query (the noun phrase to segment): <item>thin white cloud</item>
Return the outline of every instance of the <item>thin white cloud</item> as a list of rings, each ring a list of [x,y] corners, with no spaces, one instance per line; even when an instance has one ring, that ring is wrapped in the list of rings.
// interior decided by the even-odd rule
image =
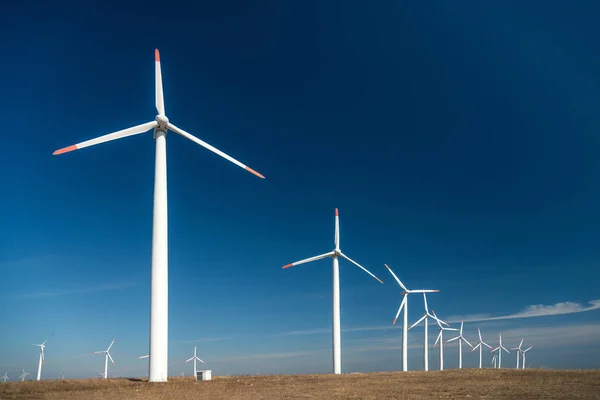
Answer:
[[[83,287],[67,289],[63,289],[48,291],[33,292],[17,294],[13,297],[23,299],[29,298],[52,297],[65,296],[77,294],[106,291],[118,290],[134,286],[138,283],[132,282],[122,282],[122,283],[98,285],[94,286]]]
[[[180,343],[189,343],[210,342],[226,340],[234,339],[232,338],[234,337],[231,336],[227,337],[206,337],[194,339],[184,340],[177,341]]]
[[[257,359],[275,359],[296,358],[305,356],[309,356],[321,353],[331,353],[331,349],[321,349],[317,350],[312,350],[293,352],[280,352],[266,353],[256,354],[237,356],[226,358],[220,358],[219,362],[228,361],[248,360]]]
[[[582,306],[581,304],[573,302],[560,302],[553,305],[543,305],[541,304],[528,306],[518,313],[500,316],[493,316],[482,314],[474,314],[462,316],[451,316],[447,318],[448,322],[459,322],[462,320],[469,322],[503,320],[538,317],[579,313],[600,309],[600,299],[589,301],[589,306]]]

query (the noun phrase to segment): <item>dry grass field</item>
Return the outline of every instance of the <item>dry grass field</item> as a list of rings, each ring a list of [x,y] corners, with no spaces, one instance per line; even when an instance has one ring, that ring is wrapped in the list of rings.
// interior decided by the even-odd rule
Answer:
[[[214,377],[212,381],[195,381],[191,378],[171,378],[168,383],[150,384],[143,380],[129,379],[45,381],[10,382],[5,384],[0,383],[0,399],[178,399],[242,400],[265,399],[281,400],[293,399],[466,399],[600,399],[600,370],[519,370],[465,369],[459,370],[421,372],[365,373],[336,376],[332,375],[297,375],[234,377]]]

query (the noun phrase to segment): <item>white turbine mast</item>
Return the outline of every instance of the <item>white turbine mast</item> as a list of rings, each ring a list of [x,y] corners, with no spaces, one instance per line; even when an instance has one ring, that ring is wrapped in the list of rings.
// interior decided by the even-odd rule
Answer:
[[[197,371],[197,361],[199,361],[204,364],[206,363],[198,357],[197,358],[196,346],[195,344],[194,349],[194,356],[184,362],[187,362],[193,361],[193,369],[194,371],[193,376],[196,377]]]
[[[3,375],[0,379],[2,379],[4,383],[9,379],[8,374],[7,376],[7,372],[5,372],[4,377]]]
[[[92,354],[105,354],[105,364],[104,373],[103,375],[104,379],[107,379],[108,363],[109,358],[110,360],[113,364],[114,365],[115,364],[109,352],[111,348],[115,341],[115,337],[113,339],[106,351],[102,351],[92,352]]]
[[[33,346],[39,346],[40,348],[40,353],[38,367],[37,378],[38,382],[41,378],[41,375],[42,365],[44,361],[44,350],[46,342],[55,334],[53,332],[51,336],[42,343],[40,344],[33,344]]]
[[[530,347],[522,351],[522,369],[525,369],[526,353],[528,351],[532,349],[533,347],[534,346],[530,346]]]
[[[458,340],[459,350],[459,369],[462,369],[462,340],[472,348],[474,347],[464,338],[463,333],[463,325],[464,321],[461,321],[461,325],[459,330],[459,334],[458,336],[453,338],[446,341],[447,343],[456,340]]]
[[[330,252],[288,264],[282,267],[284,269],[303,264],[327,258],[332,258],[333,262],[333,310],[332,333],[333,359],[333,370],[334,374],[341,374],[341,342],[340,319],[340,299],[339,276],[339,265],[338,258],[341,257],[352,263],[364,271],[382,284],[383,282],[373,274],[359,264],[348,257],[340,251],[339,226],[339,215],[337,207],[335,210],[335,225],[334,242],[335,248]]]
[[[498,362],[498,368],[501,368],[502,352],[503,349],[507,354],[510,354],[509,350],[506,349],[502,344],[502,337],[500,332],[499,337],[499,344],[496,348],[492,349],[492,352],[498,352],[498,358],[497,356]]]
[[[401,311],[404,309],[403,320],[402,348],[402,363],[403,371],[407,371],[407,350],[408,346],[407,342],[408,326],[408,304],[407,300],[409,294],[418,293],[428,293],[439,292],[439,290],[408,290],[388,265],[384,264],[399,285],[404,291],[402,292],[403,298],[395,318],[394,319],[393,324],[395,324]]]
[[[428,371],[428,348],[429,344],[428,335],[428,318],[433,318],[431,319],[437,320],[437,318],[429,313],[427,301],[426,297],[426,293],[423,293],[425,312],[423,316],[407,329],[409,330],[411,329],[423,321],[424,323],[424,371]],[[442,321],[437,321],[438,323],[442,322],[449,326],[448,324]]]
[[[438,318],[432,309],[432,313],[435,318],[439,328],[439,332],[434,344],[434,348],[436,347],[439,341],[440,346],[439,353],[439,370],[443,370],[444,366],[444,362],[443,360],[444,356],[443,349],[444,348],[443,341],[443,331],[457,331],[459,329],[446,327],[442,326],[442,323],[449,325]]]
[[[519,347],[511,348],[511,350],[516,350],[516,369],[519,369],[520,365],[520,357],[522,353],[522,344],[524,340],[523,337],[518,346]]]
[[[26,376],[30,375],[28,372],[27,374],[23,368],[23,372],[19,377],[20,380],[21,378],[21,381],[24,381]]]
[[[156,48],[155,53],[155,103],[158,114],[153,121],[148,122],[89,140],[57,150],[52,154],[57,155],[114,140],[154,130],[154,138],[156,142],[153,221],[152,248],[150,322],[149,359],[149,382],[166,382],[168,378],[168,233],[167,198],[166,141],[167,130],[169,130],[190,140],[263,179],[264,176],[228,155],[171,123],[165,114],[160,57],[159,52]]]
[[[492,348],[493,347],[483,341],[481,334],[479,326],[477,329],[478,329],[479,340],[477,344],[471,351],[475,351],[478,347],[479,349],[479,367],[481,370],[482,366],[482,352],[483,346],[484,346],[488,347],[491,351]]]

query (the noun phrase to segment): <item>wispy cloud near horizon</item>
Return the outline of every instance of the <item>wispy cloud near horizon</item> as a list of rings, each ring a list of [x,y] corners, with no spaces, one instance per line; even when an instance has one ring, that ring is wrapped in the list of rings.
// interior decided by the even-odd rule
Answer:
[[[462,319],[465,322],[474,322],[528,318],[579,313],[600,309],[600,299],[588,301],[589,306],[584,306],[578,303],[572,302],[560,302],[553,305],[544,305],[540,304],[536,305],[530,305],[518,313],[500,316],[492,316],[488,314],[474,314],[461,316],[457,315],[447,317],[448,322],[460,322]]]
[[[61,289],[49,291],[42,291],[26,293],[19,293],[14,295],[13,298],[25,299],[29,298],[52,297],[64,296],[96,292],[118,290],[135,286],[138,283],[131,281],[127,281],[119,283],[91,286],[66,289]]]
[[[193,339],[178,340],[179,343],[191,343],[210,342],[228,340],[234,339],[233,338],[233,336],[230,336],[226,337],[213,337],[215,338],[208,337]]]

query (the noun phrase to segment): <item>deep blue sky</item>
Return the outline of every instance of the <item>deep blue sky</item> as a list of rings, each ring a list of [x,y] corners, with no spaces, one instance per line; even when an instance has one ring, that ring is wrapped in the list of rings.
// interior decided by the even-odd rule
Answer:
[[[400,369],[400,327],[389,329],[400,302],[399,289],[382,265],[388,263],[408,287],[441,289],[428,302],[441,318],[515,315],[531,305],[543,304],[528,315],[564,311],[565,315],[480,322],[488,343],[502,330],[506,346],[515,347],[522,336],[539,350],[528,353],[528,365],[558,368],[600,367],[598,357],[582,358],[599,345],[599,310],[572,314],[600,297],[597,283],[600,258],[600,90],[599,5],[594,2],[435,2],[412,4],[406,2],[230,1],[189,3],[174,1],[125,6],[119,2],[49,5],[24,2],[7,5],[3,11],[0,75],[3,146],[0,206],[0,295],[3,307],[0,322],[0,373],[35,372],[38,350],[30,345],[57,331],[48,345],[44,376],[91,376],[103,369],[103,359],[88,352],[103,350],[116,335],[110,375],[144,375],[147,361],[134,358],[147,353],[154,147],[151,133],[52,157],[53,150],[154,119],[154,47],[161,51],[166,112],[172,122],[267,176],[263,181],[176,134],[168,135],[170,374],[191,373],[187,360],[197,342],[199,355],[215,373],[331,372],[331,262],[326,260],[283,271],[280,266],[333,249],[333,208],[340,208],[342,250],[384,280],[383,286],[347,262],[341,260],[343,371]],[[421,368],[422,327],[410,335],[410,368]],[[423,311],[420,297],[410,298],[410,321],[416,320]],[[553,349],[556,334],[573,342],[569,348]],[[455,345],[446,353],[446,368],[456,365]],[[475,342],[476,323],[465,324],[465,335]],[[475,366],[477,356],[468,353],[464,366]],[[431,351],[431,368],[437,368],[437,351]]]

